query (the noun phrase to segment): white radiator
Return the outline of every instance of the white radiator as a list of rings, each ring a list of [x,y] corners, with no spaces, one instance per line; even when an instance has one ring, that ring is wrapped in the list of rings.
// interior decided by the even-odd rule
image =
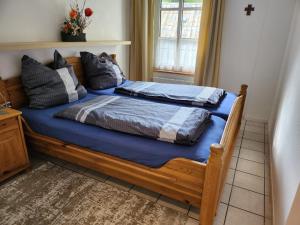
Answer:
[[[190,85],[194,84],[194,82],[193,77],[189,76],[176,75],[170,74],[155,73],[153,77],[153,81],[155,82],[166,83],[183,84],[187,84]]]

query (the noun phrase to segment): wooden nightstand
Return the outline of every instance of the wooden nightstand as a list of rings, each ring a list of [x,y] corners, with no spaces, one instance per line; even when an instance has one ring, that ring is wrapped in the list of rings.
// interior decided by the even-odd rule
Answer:
[[[13,109],[8,108],[0,111],[0,182],[8,178],[29,167],[30,165],[26,146],[22,127],[21,116],[21,112]]]

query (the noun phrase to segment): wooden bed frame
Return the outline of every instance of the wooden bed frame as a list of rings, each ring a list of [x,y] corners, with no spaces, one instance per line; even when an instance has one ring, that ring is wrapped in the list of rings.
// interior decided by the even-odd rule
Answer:
[[[212,144],[210,148],[211,154],[207,163],[203,163],[183,158],[178,158],[171,160],[160,168],[152,168],[139,164],[85,148],[71,144],[34,132],[23,119],[24,125],[26,141],[30,149],[50,155],[70,162],[123,180],[156,192],[169,197],[195,206],[201,208],[200,213],[200,225],[212,225],[217,209],[232,155],[235,141],[237,135],[240,127],[247,91],[247,85],[242,85],[239,95],[232,108],[221,140],[219,144]],[[0,80],[0,90],[11,103],[13,108],[17,109],[25,105],[27,101],[21,82],[20,77],[17,77],[6,80]],[[72,64],[80,82],[85,84],[81,63],[79,57],[71,57],[66,60]],[[115,59],[115,55],[112,55]]]

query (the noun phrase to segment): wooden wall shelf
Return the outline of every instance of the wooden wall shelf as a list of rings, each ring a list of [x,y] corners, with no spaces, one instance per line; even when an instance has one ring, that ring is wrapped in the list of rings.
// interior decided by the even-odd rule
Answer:
[[[24,50],[39,49],[56,48],[60,48],[81,47],[87,47],[108,46],[127,45],[131,45],[131,41],[109,40],[100,40],[98,41],[77,42],[59,42],[61,41],[53,42],[25,42],[5,43],[0,43],[0,51],[9,51]]]

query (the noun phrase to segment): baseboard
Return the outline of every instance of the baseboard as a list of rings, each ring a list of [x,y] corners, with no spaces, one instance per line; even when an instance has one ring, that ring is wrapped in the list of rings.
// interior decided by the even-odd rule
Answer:
[[[268,138],[269,142],[268,143],[269,147],[269,151],[270,157],[269,155],[270,165],[270,196],[272,207],[272,223],[273,225],[277,224],[276,218],[275,215],[275,200],[274,196],[276,196],[275,193],[276,193],[274,181],[274,172],[273,167],[274,169],[273,162],[273,151],[272,147],[273,139],[273,131],[270,130],[269,123],[267,126],[268,134]]]

